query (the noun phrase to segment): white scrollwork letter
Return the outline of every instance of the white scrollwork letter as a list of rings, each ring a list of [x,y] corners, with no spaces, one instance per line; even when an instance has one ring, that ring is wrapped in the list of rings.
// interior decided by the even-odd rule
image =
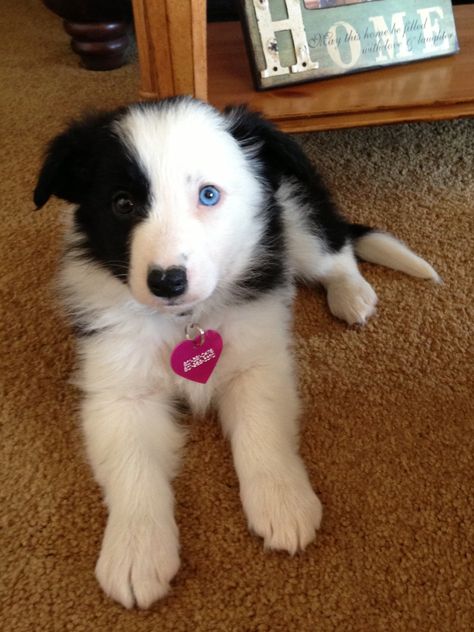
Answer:
[[[269,0],[253,0],[266,66],[265,70],[261,71],[261,76],[265,78],[293,73],[302,72],[318,68],[319,63],[311,61],[300,4],[300,0],[285,0],[288,15],[288,19],[278,20],[273,20],[269,9]],[[275,34],[280,31],[290,30],[292,36],[297,63],[289,67],[285,67],[281,65]]]

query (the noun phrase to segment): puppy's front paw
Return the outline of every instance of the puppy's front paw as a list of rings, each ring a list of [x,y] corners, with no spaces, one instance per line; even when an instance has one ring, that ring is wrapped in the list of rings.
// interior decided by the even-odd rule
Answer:
[[[349,325],[358,324],[365,324],[368,318],[374,314],[377,302],[377,297],[375,292],[368,282],[362,276],[348,276],[340,280],[331,282],[327,290],[328,302],[330,310],[336,317],[346,321]]]
[[[104,592],[127,608],[132,608],[135,604],[141,608],[148,608],[156,600],[165,596],[169,589],[169,584],[179,568],[179,550],[177,528],[174,522],[164,525],[148,518],[140,522],[138,520],[126,521],[109,517],[98,562],[96,568],[96,576]]]
[[[305,473],[286,477],[277,475],[265,474],[260,474],[250,479],[240,487],[243,506],[247,517],[250,529],[263,538],[265,547],[272,549],[284,550],[292,554],[304,549],[315,537],[315,531],[319,528],[322,515],[322,505],[312,489]]]

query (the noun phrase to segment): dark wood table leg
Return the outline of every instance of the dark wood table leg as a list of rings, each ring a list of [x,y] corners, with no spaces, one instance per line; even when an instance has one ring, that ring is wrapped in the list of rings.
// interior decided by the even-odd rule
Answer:
[[[132,16],[131,4],[129,0],[42,0],[50,10],[63,19],[64,30],[71,36],[71,46],[74,52],[79,55],[83,66],[90,70],[110,70],[122,66],[126,61],[130,43]]]
[[[124,22],[77,22],[64,20],[64,29],[71,37],[71,47],[81,58],[82,65],[89,70],[110,70],[122,66],[125,62],[130,40],[130,26]]]

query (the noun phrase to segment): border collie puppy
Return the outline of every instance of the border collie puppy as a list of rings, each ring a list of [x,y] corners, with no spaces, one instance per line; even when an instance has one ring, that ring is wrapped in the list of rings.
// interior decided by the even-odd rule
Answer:
[[[184,397],[194,410],[202,412],[212,403],[218,408],[223,429],[231,444],[243,508],[251,530],[263,538],[265,547],[296,553],[313,540],[323,513],[298,452],[298,401],[291,347],[291,307],[297,279],[324,285],[331,313],[350,324],[362,324],[375,312],[376,293],[359,272],[355,256],[400,270],[417,277],[439,280],[433,268],[390,235],[344,220],[297,142],[245,107],[230,107],[222,113],[189,96],[156,102],[140,103],[77,121],[50,143],[33,198],[40,209],[53,194],[71,203],[60,280],[62,295],[77,332],[81,364],[78,380],[83,391],[82,420],[88,456],[110,512],[95,573],[105,593],[125,606],[146,608],[166,594],[179,566],[179,546],[171,482],[178,468],[185,433],[174,419],[174,402]]]

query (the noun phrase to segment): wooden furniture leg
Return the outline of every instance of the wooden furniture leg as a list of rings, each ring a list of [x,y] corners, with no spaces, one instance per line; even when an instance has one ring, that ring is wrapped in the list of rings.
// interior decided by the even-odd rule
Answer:
[[[202,99],[207,100],[207,49],[206,0],[155,0],[151,2],[147,0],[133,0],[133,9],[141,78],[140,96],[147,98],[160,98],[182,94],[189,94]]]
[[[89,70],[111,70],[122,66],[125,62],[128,49],[130,43],[129,32],[130,28],[128,24],[123,22],[106,22],[96,23],[76,22],[64,20],[64,29],[71,37],[71,46],[73,51],[80,56],[82,65]]]
[[[71,37],[72,50],[80,56],[82,65],[86,68],[92,70],[110,70],[122,66],[126,61],[130,40],[130,34],[132,15],[129,3],[125,0],[51,0],[43,0],[44,5],[63,19],[64,29]]]

